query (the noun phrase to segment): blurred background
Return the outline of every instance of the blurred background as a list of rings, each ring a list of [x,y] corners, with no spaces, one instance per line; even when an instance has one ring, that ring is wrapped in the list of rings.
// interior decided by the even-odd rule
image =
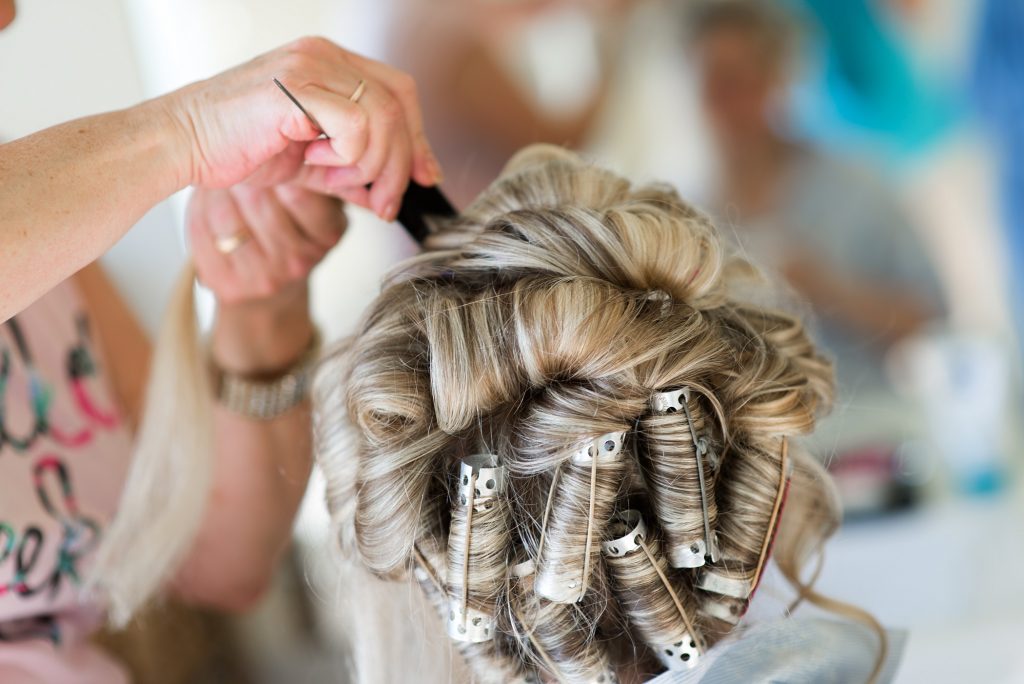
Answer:
[[[840,387],[836,408],[811,444],[837,478],[847,519],[826,552],[817,585],[822,592],[866,608],[888,627],[910,630],[899,682],[1024,682],[1024,580],[1024,496],[1021,427],[1021,341],[1024,330],[1024,4],[1016,0],[399,0],[21,0],[18,20],[0,39],[0,138],[12,139],[70,118],[124,106],[207,76],[301,35],[317,34],[410,71],[418,78],[428,128],[446,173],[445,190],[461,206],[491,181],[511,152],[534,140],[565,144],[639,181],[663,180],[714,217],[735,247],[791,288],[819,340],[835,358]],[[143,671],[141,681],[340,682],[346,651],[336,628],[331,549],[320,483],[315,479],[296,530],[295,549],[272,594],[252,617],[188,622],[175,648],[119,646],[166,663]],[[351,330],[387,268],[416,249],[400,229],[354,210],[350,233],[314,276],[314,308],[327,337],[334,339]],[[103,261],[152,333],[185,253],[181,228],[185,197],[178,196],[154,209]],[[770,576],[758,599],[770,605],[782,580]]]

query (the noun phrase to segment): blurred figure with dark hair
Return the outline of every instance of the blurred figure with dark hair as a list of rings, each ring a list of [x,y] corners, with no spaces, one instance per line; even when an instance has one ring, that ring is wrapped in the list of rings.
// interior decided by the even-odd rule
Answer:
[[[922,244],[917,240],[904,213],[881,180],[786,136],[785,106],[790,65],[796,40],[796,29],[789,15],[769,3],[749,0],[722,0],[700,6],[693,16],[692,41],[699,73],[702,104],[719,153],[720,175],[715,211],[736,227],[737,242],[758,261],[784,274],[795,289],[810,302],[819,320],[823,342],[835,354],[841,404],[859,403],[876,392],[886,392],[882,357],[892,344],[923,329],[942,310],[939,284]]]

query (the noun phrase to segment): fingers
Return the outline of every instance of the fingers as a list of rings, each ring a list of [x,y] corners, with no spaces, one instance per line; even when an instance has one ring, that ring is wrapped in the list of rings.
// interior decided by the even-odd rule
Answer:
[[[411,151],[411,142],[407,136],[400,136],[395,139],[386,162],[380,173],[376,177],[371,187],[369,201],[374,211],[385,220],[392,221],[397,217],[404,193],[409,181],[412,162]]]
[[[344,164],[332,145],[329,150],[322,140],[308,145],[305,156],[307,163],[333,165],[338,167],[322,178],[331,182],[335,191],[348,187],[355,187],[372,184],[373,189],[368,196],[368,204],[364,205],[385,220],[393,220],[397,215],[402,196],[409,180],[412,164],[412,143],[401,103],[377,82],[366,85],[358,106],[365,108],[369,124],[368,143],[361,158],[354,164]]]
[[[351,204],[370,209],[369,190],[362,184],[351,185],[349,167],[332,167],[307,165],[300,172],[293,181],[294,184],[313,192],[337,197]]]
[[[412,176],[420,185],[431,186],[440,183],[443,179],[443,173],[426,136],[417,88],[414,79],[407,74],[384,64],[353,54],[352,59],[367,75],[385,84],[403,108],[405,121],[412,146]]]
[[[358,104],[350,101],[348,97],[315,85],[308,85],[301,88],[295,93],[307,110],[317,121],[330,140],[316,141],[310,145],[313,149],[327,147],[334,153],[334,157],[323,154],[317,163],[344,166],[354,165],[362,159],[368,150],[370,138],[370,119],[368,111]]]
[[[407,74],[369,59],[348,52],[322,39],[301,39],[289,48],[292,55],[298,54],[302,58],[295,63],[306,76],[300,79],[298,70],[281,79],[329,138],[304,145],[305,164],[335,168],[315,173],[301,172],[303,186],[330,193],[370,209],[388,221],[396,217],[410,177],[424,185],[433,185],[441,181],[441,170],[424,133],[423,118],[414,82]],[[358,188],[371,185],[369,193]]]
[[[304,154],[307,143],[299,142],[291,142],[284,150],[258,168],[255,172],[245,179],[246,184],[258,187],[267,187],[286,182],[295,176],[303,166],[304,160]]]
[[[193,196],[189,211],[189,234],[193,255],[200,281],[214,292],[220,302],[234,303],[269,295],[274,289],[262,248],[252,235],[246,222],[228,189],[197,191]],[[228,253],[223,253],[217,246],[218,239],[236,236],[244,241]]]
[[[190,200],[186,216],[188,235],[199,279],[203,283],[225,281],[233,276],[233,269],[228,261],[222,258],[215,245],[215,238],[209,222],[209,211],[206,206],[211,192],[224,192],[222,191],[196,191]]]
[[[266,266],[266,275],[274,285],[280,285],[305,278],[322,257],[327,249],[307,239],[291,215],[278,200],[275,190],[256,188],[244,184],[232,187],[230,192],[255,241],[259,243]]]
[[[289,184],[275,187],[275,193],[280,204],[290,215],[299,229],[307,239],[325,250],[330,249],[340,240],[347,226],[346,218],[340,201],[332,197],[310,192],[297,185]]]

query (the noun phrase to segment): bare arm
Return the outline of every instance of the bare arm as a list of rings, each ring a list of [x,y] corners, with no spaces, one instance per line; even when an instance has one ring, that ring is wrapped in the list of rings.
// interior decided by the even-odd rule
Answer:
[[[217,406],[214,417],[214,481],[204,522],[192,550],[178,574],[173,587],[187,600],[227,610],[242,610],[250,607],[268,585],[278,558],[290,539],[293,519],[306,487],[311,466],[309,407],[306,403],[280,417],[266,422],[245,418]],[[212,339],[212,355],[224,368],[240,373],[264,373],[287,367],[303,354],[311,339],[313,329],[308,312],[305,282],[289,285],[282,293],[262,301],[220,305]],[[110,378],[133,425],[139,424],[152,346],[132,313],[97,264],[91,264],[74,277],[110,358]]]
[[[108,373],[122,409],[127,415],[129,423],[133,428],[138,426],[142,414],[144,397],[152,350],[152,346],[145,332],[117,290],[106,276],[98,262],[94,262],[74,275],[74,281],[85,300],[89,316],[98,332],[109,364]]]
[[[0,323],[102,254],[155,204],[185,186],[224,187],[240,182],[259,169],[267,177],[291,175],[304,156],[336,173],[321,176],[351,190],[345,197],[392,219],[410,175],[422,184],[434,184],[441,176],[425,138],[411,78],[347,51],[321,38],[305,38],[271,52],[227,72],[127,110],[98,115],[51,128],[0,147]],[[320,132],[271,82],[276,77],[287,83],[330,135],[330,141],[317,141]],[[362,78],[369,83],[368,93],[358,104],[349,99]],[[298,156],[286,153],[300,143]],[[373,183],[368,193],[361,187]]]
[[[868,339],[874,340],[884,346],[888,346],[920,330],[939,313],[925,298],[903,286],[845,274],[839,268],[830,268],[820,263],[821,259],[802,254],[802,258],[791,260],[785,270],[785,275],[792,285],[807,297],[816,310],[828,312],[829,316],[840,321],[847,327]]]
[[[269,584],[276,563],[291,538],[294,517],[306,489],[312,463],[309,404],[305,403],[279,417],[268,421],[253,420],[216,406],[214,419],[216,459],[207,513],[192,550],[174,580],[174,589],[186,600],[229,610],[243,610],[252,606]],[[308,313],[305,283],[277,297],[275,302],[220,306],[210,349],[217,363],[237,373],[261,373],[286,368],[301,356],[311,341],[313,328]]]
[[[134,108],[70,122],[0,146],[0,323],[22,309],[60,282],[97,258],[127,231],[152,206],[187,184],[187,139],[163,105],[151,101]]]

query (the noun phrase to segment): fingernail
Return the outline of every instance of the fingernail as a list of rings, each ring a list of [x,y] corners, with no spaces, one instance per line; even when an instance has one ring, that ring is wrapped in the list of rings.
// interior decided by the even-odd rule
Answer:
[[[388,204],[385,208],[382,213],[382,218],[387,221],[392,221],[397,217],[397,212],[394,204]]]

